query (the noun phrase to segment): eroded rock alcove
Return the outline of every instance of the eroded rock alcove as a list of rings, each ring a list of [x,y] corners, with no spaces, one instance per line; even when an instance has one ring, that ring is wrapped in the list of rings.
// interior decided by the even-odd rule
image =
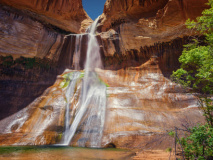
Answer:
[[[167,148],[171,139],[165,136],[165,141],[159,145],[155,139],[164,136],[165,132],[175,126],[179,126],[187,120],[192,124],[202,121],[202,115],[197,108],[198,106],[197,98],[169,79],[171,72],[179,67],[178,58],[181,54],[183,46],[196,34],[185,28],[185,21],[189,18],[194,19],[201,14],[202,10],[208,7],[205,4],[207,0],[133,0],[107,0],[103,12],[98,22],[96,37],[100,46],[100,53],[104,68],[95,70],[98,76],[104,84],[107,84],[107,103],[105,123],[102,142],[103,147],[112,144],[120,148],[137,148],[143,146],[149,148],[151,143],[155,148]],[[1,92],[0,98],[1,102],[0,111],[0,145],[21,144],[38,145],[59,143],[64,130],[64,109],[67,102],[64,98],[63,88],[60,84],[64,81],[68,73],[81,72],[84,68],[86,58],[88,39],[87,35],[82,35],[79,65],[78,71],[74,71],[76,45],[78,40],[77,35],[67,36],[71,34],[83,33],[92,21],[83,9],[81,0],[58,1],[54,0],[42,1],[28,1],[0,0],[0,19],[0,56],[0,70],[1,74],[0,81]],[[71,101],[71,110],[74,105],[79,103],[80,91],[82,87],[82,76],[76,82],[75,99]],[[70,145],[77,146],[79,138],[83,133],[83,122]],[[32,127],[39,125],[39,129]]]

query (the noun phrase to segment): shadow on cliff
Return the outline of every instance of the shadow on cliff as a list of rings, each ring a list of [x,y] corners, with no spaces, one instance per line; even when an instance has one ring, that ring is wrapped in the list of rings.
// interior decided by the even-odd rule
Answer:
[[[10,60],[6,59],[0,63],[0,74],[1,72],[0,81],[0,120],[10,116],[16,113],[24,108],[34,101],[37,97],[41,96],[44,91],[49,87],[53,85],[55,81],[57,76],[64,72],[66,68],[74,69],[76,63],[73,57],[75,52],[76,38],[75,36],[71,36],[66,38],[59,58],[58,64],[54,68],[48,67],[49,68],[41,67],[28,69],[24,68],[19,64],[14,65],[14,61],[11,66]],[[169,78],[173,71],[177,69],[180,65],[178,61],[179,56],[182,55],[183,45],[187,43],[191,40],[188,36],[183,38],[177,38],[169,42],[157,43],[152,46],[144,46],[139,49],[141,50],[134,50],[136,49],[129,50],[124,54],[116,52],[113,56],[105,56],[103,48],[102,47],[100,51],[105,70],[114,70],[125,69],[135,67],[136,69],[150,60],[150,59],[154,59],[159,67],[162,73],[165,77]],[[86,36],[82,36],[82,44],[80,52],[80,59],[78,69],[83,69],[86,57],[86,52],[88,37]],[[18,62],[20,63],[24,61]],[[39,62],[39,66],[41,65]]]
[[[169,78],[173,71],[180,67],[180,64],[178,60],[179,57],[182,53],[184,44],[191,42],[193,37],[188,37],[188,36],[181,38],[177,38],[171,41],[167,42],[159,42],[154,44],[150,46],[143,46],[138,50],[134,49],[126,50],[125,53],[121,53],[119,43],[115,43],[115,47],[117,46],[116,52],[112,55],[107,55],[101,40],[100,36],[97,36],[98,42],[100,46],[100,52],[102,61],[104,65],[104,70],[116,70],[123,69],[131,67],[138,67],[150,60],[152,58],[157,58],[160,69],[165,77]],[[70,36],[66,37],[58,62],[58,66],[60,70],[59,74],[63,73],[66,68],[82,70],[84,67],[86,57],[88,37],[87,35],[81,35],[80,39],[80,43],[78,43],[79,39],[78,40],[79,36]],[[74,58],[76,53],[80,54],[79,55],[78,59]],[[78,51],[76,51],[76,46]],[[77,69],[76,64],[78,64]]]
[[[173,71],[179,68],[180,64],[178,60],[179,57],[182,53],[183,49],[183,45],[187,43],[190,39],[189,37],[186,37],[182,38],[177,38],[169,42],[155,43],[154,45],[150,46],[144,46],[139,49],[141,50],[132,49],[125,52],[125,54],[117,53],[117,52],[112,56],[110,56],[104,57],[105,69],[115,70],[124,69],[130,67],[139,67],[145,63],[150,60],[154,60],[156,64],[158,64],[160,69],[162,73],[165,77],[169,78]]]
[[[0,74],[1,72],[0,81],[0,120],[1,120],[10,116],[16,113],[26,107],[31,103],[45,91],[49,86],[53,85],[56,79],[57,75],[57,70],[53,69],[46,69],[42,68],[32,69],[23,69],[22,67],[18,66],[12,67],[0,65]]]
[[[141,66],[150,60],[155,62],[152,62],[156,64],[157,64],[161,72],[166,78],[170,78],[171,74],[180,67],[179,58],[181,55],[185,44],[191,43],[193,38],[196,38],[202,41],[203,37],[204,36],[198,37],[200,36],[190,37],[186,36],[182,38],[177,38],[171,41],[167,42],[158,42],[151,46],[144,46],[139,49],[141,50],[132,49],[127,51],[123,54],[115,52],[113,56],[102,56],[105,67],[104,69],[109,70],[114,70],[125,69],[131,67],[136,67],[136,68]],[[101,51],[101,54],[104,55],[104,51]]]
[[[66,37],[61,53],[59,57],[58,66],[59,70],[59,74],[63,73],[65,69],[72,69],[83,70],[86,59],[88,40],[88,36],[86,35],[81,35],[80,41],[80,45],[78,42],[79,41],[77,35],[75,36],[70,36]],[[149,60],[151,56],[151,55],[145,53],[141,53],[141,51],[138,51],[134,49],[128,51],[127,50],[125,54],[121,54],[119,51],[115,52],[113,56],[105,56],[104,49],[99,36],[97,37],[100,45],[100,49],[100,53],[103,66],[102,70],[103,69],[108,70],[115,70],[124,69],[130,67],[138,67]],[[77,60],[75,57],[77,52],[79,54],[79,58]],[[116,46],[118,45],[120,44],[116,44]]]

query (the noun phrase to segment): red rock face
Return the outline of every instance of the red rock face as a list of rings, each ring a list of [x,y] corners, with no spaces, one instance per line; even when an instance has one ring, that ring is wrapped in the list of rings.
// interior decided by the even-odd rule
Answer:
[[[184,24],[186,19],[190,18],[194,19],[198,16],[200,16],[200,15],[203,10],[203,9],[207,8],[206,4],[209,0],[200,0],[196,1],[190,0],[137,0],[107,0],[104,9],[104,16],[106,16],[107,20],[106,22],[105,20],[102,28],[102,32],[103,31],[107,30],[114,27],[112,26],[118,25],[124,23],[128,23],[128,21],[138,21],[139,19],[146,18],[144,19],[154,18],[159,21],[159,18],[164,18],[163,22],[166,26],[166,22],[170,21],[170,23],[174,23],[175,24],[183,22]]]
[[[145,145],[164,135],[166,131],[173,129],[176,126],[181,126],[183,121],[187,120],[191,121],[192,125],[203,120],[202,114],[197,107],[197,98],[169,80],[170,73],[179,66],[178,58],[182,51],[183,44],[187,43],[188,38],[191,34],[184,24],[187,18],[194,18],[200,15],[202,10],[206,8],[205,4],[208,0],[201,0],[197,1],[191,0],[107,0],[105,6],[98,28],[101,33],[97,36],[101,49],[102,58],[105,64],[105,70],[98,70],[97,73],[102,81],[109,85],[107,92],[108,95],[106,121],[102,146],[113,144],[118,147],[123,148],[133,148],[141,147],[141,144]],[[12,0],[1,0],[0,2],[18,9],[27,10],[28,16],[20,16],[19,11],[11,12],[0,10],[1,29],[0,50],[1,54],[22,55],[32,57],[48,58],[52,60],[58,61],[59,67],[71,68],[73,64],[73,58],[75,43],[75,37],[68,37],[64,39],[64,34],[44,24],[44,22],[49,23],[63,30],[78,33],[84,30],[90,20],[83,10],[81,0],[60,0],[31,1],[22,0],[18,1]],[[64,128],[65,101],[63,89],[59,85],[65,78],[59,75],[57,81],[32,103],[26,107],[17,108],[15,104],[23,97],[9,97],[13,103],[8,110],[10,116],[2,118],[0,122],[0,145],[6,145],[16,144],[33,145],[52,144],[60,142]],[[32,94],[36,97],[41,94],[47,86],[51,85],[52,81],[44,85],[45,79],[52,78],[52,74],[41,79],[42,74],[36,77],[37,79],[32,78],[36,73],[32,72],[31,79],[18,79],[19,71],[16,67],[16,70],[13,83],[8,85],[10,92],[20,91],[25,97],[27,93]],[[80,64],[80,69],[84,66],[87,41],[86,35],[83,39]],[[75,95],[70,109],[75,105],[79,104],[79,95],[83,79],[79,79]],[[18,80],[28,83],[38,79],[38,82],[25,87],[19,85]],[[80,129],[75,136],[72,145],[77,145],[77,142],[82,134]],[[14,78],[12,77],[2,77],[1,84]],[[169,147],[169,141],[165,140],[160,149]],[[31,72],[26,70],[27,73],[22,75],[28,77]],[[6,69],[6,72],[13,72],[13,69]],[[43,85],[44,87],[39,91],[39,85]],[[38,17],[34,21],[32,17]],[[6,87],[4,92],[8,93]],[[31,91],[31,85],[34,85]]]
[[[105,70],[97,70],[97,74],[104,83],[109,85],[106,92],[107,96],[107,105],[104,132],[102,142],[103,147],[113,144],[119,148],[139,148],[145,145],[149,149],[149,142],[155,142],[155,138],[166,135],[168,130],[172,130],[174,126],[179,127],[183,124],[190,122],[190,126],[202,121],[202,114],[197,107],[197,99],[194,95],[189,94],[179,86],[165,78],[161,72],[156,58],[148,61],[139,67],[123,69],[117,71]],[[64,87],[65,74],[73,72],[68,69],[63,75],[59,76],[54,85],[50,87],[38,98],[32,103],[25,108],[14,114],[0,121],[0,127],[1,131],[0,140],[0,145],[9,145],[13,144],[20,145],[39,145],[60,143],[64,129],[65,121],[65,109],[67,101],[65,97],[67,86]],[[80,107],[80,97],[82,85],[82,79],[80,76],[77,81],[73,97],[68,100],[70,104],[70,111],[75,111],[76,106]],[[82,137],[85,125],[86,119],[82,119],[75,135],[72,140],[71,145],[77,146],[79,141]],[[161,149],[170,147],[169,138],[161,142],[160,146],[154,146]],[[160,140],[155,143],[159,143]]]
[[[135,20],[142,18],[145,18],[154,17],[159,9],[161,9],[167,4],[168,0],[123,0],[116,0],[118,1],[112,0],[107,0],[104,9],[104,14],[108,20],[104,23],[103,30],[109,29],[110,26],[108,25],[116,25],[120,23],[123,23],[130,20],[130,21]]]
[[[185,21],[189,18],[194,19],[198,16],[200,16],[203,10],[208,7],[206,4],[209,1],[205,0],[194,1],[192,0],[154,0],[132,1],[128,0],[124,1],[118,0],[119,1],[112,0],[108,0],[105,5],[104,12],[101,17],[101,21],[99,25],[99,30],[104,32],[100,34],[104,42],[105,55],[112,55],[119,52],[123,54],[127,51],[129,51],[133,49],[139,51],[141,47],[145,46],[149,46],[159,42],[167,42],[172,40],[178,37],[189,36],[193,34],[192,32],[185,28]]]
[[[176,26],[182,24],[186,23],[185,22],[188,18],[192,19],[196,19],[196,17],[200,16],[202,11],[209,7],[205,4],[209,1],[205,0],[194,1],[192,0],[179,0],[181,1],[175,0],[171,0],[173,1],[169,1],[163,9],[158,11],[157,14],[157,18],[159,18],[159,26],[166,26],[171,27]]]
[[[14,114],[15,114],[24,108],[28,105],[36,98],[41,95],[49,86],[53,85],[57,75],[57,70],[41,68],[26,69],[21,65],[20,64],[13,67],[3,67],[1,62],[0,67],[0,89],[1,87],[0,99],[1,103],[0,108],[0,121]]]
[[[67,31],[78,33],[80,32],[81,24],[81,22],[87,19],[91,22],[92,21],[86,13],[83,8],[81,0],[59,0],[61,1],[55,0],[18,0],[20,1],[12,0],[1,0],[0,2],[1,4],[5,4],[22,10],[28,10],[36,13],[39,19],[56,26]]]
[[[0,108],[0,118],[1,120],[15,113],[24,108],[29,104],[37,97],[43,93],[45,89],[52,85],[58,73],[54,64],[58,61],[64,41],[64,31],[54,26],[49,24],[45,24],[37,19],[35,15],[31,15],[32,12],[28,13],[6,6],[0,6],[0,89],[1,87],[0,99],[1,103]],[[31,69],[27,69],[23,58],[18,58],[21,56],[31,58],[31,61],[35,56],[37,63],[31,63]],[[4,57],[8,56],[12,56],[13,58],[12,64],[10,66],[4,65],[5,61],[3,59],[2,54]],[[17,59],[20,63],[14,63]],[[49,66],[49,69],[48,69],[43,66]],[[43,59],[46,62],[42,63]],[[51,64],[49,65],[49,61]]]
[[[64,35],[59,33],[55,30],[51,29],[39,22],[34,20],[29,16],[6,7],[0,7],[0,24],[1,22],[0,28],[1,32],[0,37],[0,55],[11,55],[16,58],[21,56],[30,57],[48,58],[54,61],[57,61],[61,51],[62,46],[64,42]]]
[[[52,85],[58,73],[57,72],[55,64],[59,62],[61,68],[70,67],[66,62],[72,64],[71,59],[68,59],[66,54],[62,53],[62,48],[65,48],[64,39],[65,35],[71,32],[77,33],[89,26],[84,22],[91,22],[91,20],[84,11],[82,6],[82,2],[77,0],[55,1],[23,1],[25,0],[17,1],[12,0],[7,1],[1,0],[0,3],[0,55],[13,57],[14,61],[21,56],[29,58],[33,58],[35,57],[39,59],[38,64],[44,59],[48,62],[51,61],[50,69],[45,69],[41,67],[35,67],[34,65],[32,69],[25,69],[22,65],[4,66],[0,56],[0,87],[2,90],[0,94],[1,104],[0,113],[0,120],[17,112],[25,107],[37,97],[41,95],[46,88]],[[67,48],[63,50],[69,50]]]
[[[181,127],[181,125],[190,121],[191,124],[195,124],[199,121],[203,120],[201,114],[196,106],[197,102],[197,98],[185,91],[181,87],[164,77],[158,64],[158,59],[152,58],[141,66],[118,70],[119,71],[104,71],[99,73],[100,77],[110,86],[107,89],[107,110],[105,128],[105,132],[103,140],[104,145],[112,143],[119,148],[149,148],[149,147],[161,149],[166,148],[170,146],[170,139],[165,132],[174,128],[174,126]],[[162,137],[162,143],[160,143]]]

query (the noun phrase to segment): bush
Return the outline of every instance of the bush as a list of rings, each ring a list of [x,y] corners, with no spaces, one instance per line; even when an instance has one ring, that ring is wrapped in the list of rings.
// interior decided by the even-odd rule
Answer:
[[[213,158],[213,128],[207,124],[205,125],[199,125],[190,129],[191,132],[189,136],[181,139],[181,145],[183,146],[186,160],[187,159],[194,160],[194,159],[203,160],[211,158]]]
[[[181,140],[178,139],[182,147],[184,152],[185,158],[190,159],[197,159],[201,160],[206,159],[213,159],[213,103],[211,99],[213,92],[213,0],[209,0],[210,9],[203,10],[202,16],[197,18],[197,22],[188,20],[186,24],[189,28],[194,30],[199,34],[203,34],[205,37],[205,42],[201,42],[200,43],[198,39],[194,39],[194,43],[187,44],[180,57],[179,60],[181,64],[181,68],[174,72],[171,78],[176,82],[179,83],[185,87],[189,87],[192,88],[192,91],[200,93],[199,100],[200,98],[200,106],[204,114],[206,121],[206,125],[199,125],[195,127],[186,129],[189,133],[187,137],[182,137]],[[177,138],[177,135],[174,137]]]
[[[7,57],[3,57],[3,64],[2,62],[3,65],[8,67],[13,65],[14,64],[13,61],[13,57],[11,56],[5,56]]]

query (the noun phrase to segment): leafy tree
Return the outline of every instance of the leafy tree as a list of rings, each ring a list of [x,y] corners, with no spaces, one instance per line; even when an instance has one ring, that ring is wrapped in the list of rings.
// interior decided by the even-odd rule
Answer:
[[[204,115],[208,123],[213,127],[213,122],[212,115],[213,109],[211,97],[213,93],[213,0],[209,0],[210,8],[203,11],[202,16],[197,18],[197,23],[193,20],[187,20],[186,24],[189,29],[193,29],[196,32],[205,36],[204,42],[200,42],[198,39],[194,39],[192,43],[186,45],[179,59],[181,64],[181,68],[174,72],[173,71],[172,79],[186,87],[190,87],[196,92],[200,92],[200,101],[201,107],[204,111]]]
[[[177,71],[173,73],[173,79],[178,82],[185,86],[189,86],[193,88],[193,89],[202,93],[211,94],[213,93],[213,0],[210,0],[209,5],[211,5],[211,8],[203,11],[203,16],[197,18],[197,22],[193,21],[187,20],[186,24],[188,28],[192,29],[201,34],[205,35],[205,44],[200,42],[199,41],[198,39],[194,39],[194,43],[187,44],[180,57],[179,60],[181,64],[181,68],[177,70]],[[200,45],[203,44],[205,45]]]
[[[212,159],[213,153],[213,128],[207,124],[203,125],[199,125],[190,129],[190,133],[187,138],[183,138],[180,140],[180,144],[183,146],[184,150],[185,157],[188,159],[193,159],[204,160],[209,158],[210,160],[210,156]]]
[[[201,41],[198,39],[194,39],[193,42],[184,46],[185,47],[179,59],[182,67],[173,73],[172,78],[175,82],[182,84],[183,86],[192,88],[192,91],[199,93],[200,105],[206,119],[207,124],[197,126],[189,129],[189,133],[187,137],[180,140],[180,144],[183,146],[184,150],[185,157],[188,159],[204,159],[213,158],[213,103],[211,97],[213,93],[213,0],[209,0],[209,4],[210,8],[203,11],[201,17],[198,17],[196,21],[192,20],[187,20],[186,24],[188,28],[194,30],[197,34],[205,36],[205,40]]]
[[[3,57],[3,63],[1,63],[5,66],[9,67],[13,65],[13,57],[11,56],[5,56],[7,57]]]

